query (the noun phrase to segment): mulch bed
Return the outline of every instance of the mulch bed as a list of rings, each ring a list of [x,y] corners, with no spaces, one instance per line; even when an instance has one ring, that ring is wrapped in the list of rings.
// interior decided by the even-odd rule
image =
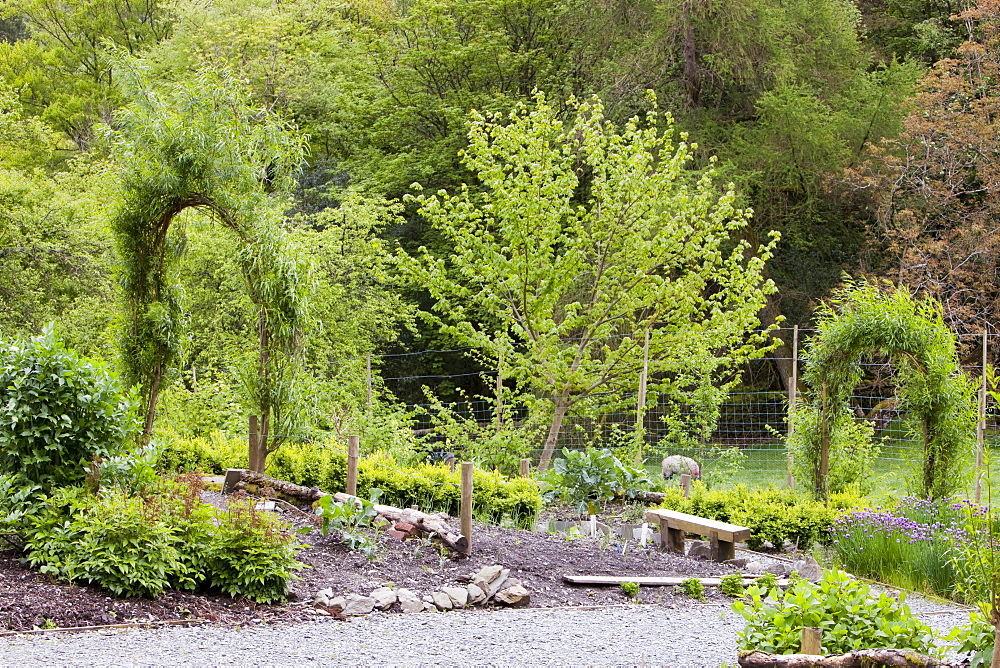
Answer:
[[[17,550],[0,550],[0,630],[21,631],[41,627],[65,627],[191,619],[227,624],[245,624],[316,619],[323,614],[310,604],[317,591],[331,587],[335,594],[366,593],[388,583],[425,595],[444,585],[453,585],[486,565],[501,564],[531,592],[531,607],[579,606],[627,603],[620,587],[585,587],[566,584],[561,577],[568,574],[704,577],[734,572],[731,567],[665,553],[630,542],[625,553],[613,543],[476,524],[472,537],[473,547],[471,556],[458,556],[428,540],[411,539],[403,541],[378,531],[376,555],[370,560],[348,549],[335,532],[323,537],[317,531],[303,538],[307,544],[297,556],[305,566],[292,583],[288,602],[283,605],[264,605],[241,599],[170,591],[157,599],[136,598],[116,599],[98,588],[57,583],[19,563]],[[640,592],[641,601],[693,605],[693,600],[669,587],[645,587]],[[287,511],[282,518],[295,524],[303,524],[302,516]],[[729,600],[716,592],[706,589],[710,599]]]

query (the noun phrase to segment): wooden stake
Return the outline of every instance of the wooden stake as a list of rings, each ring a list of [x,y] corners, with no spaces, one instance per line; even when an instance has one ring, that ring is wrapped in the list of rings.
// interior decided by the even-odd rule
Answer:
[[[472,543],[473,469],[473,462],[462,462],[461,473],[461,487],[460,526],[461,534],[467,538],[469,542],[467,553],[471,553]]]
[[[520,459],[520,476],[526,478],[530,477],[530,459]]]
[[[812,627],[803,627],[801,635],[801,654],[812,655],[818,655],[822,654],[822,632],[820,628]]]
[[[977,425],[977,446],[976,457],[975,502],[980,505],[982,489],[982,472],[984,461],[984,452],[986,421],[987,391],[987,332],[984,328],[982,346],[982,382],[979,393],[979,419]]]
[[[788,417],[788,425],[787,429],[789,438],[793,433],[792,415],[796,407],[797,391],[798,369],[798,325],[794,325],[793,330],[792,361],[792,370],[791,381],[788,390],[788,404],[789,408]],[[787,467],[787,486],[789,490],[794,490],[793,472],[794,468],[793,454],[789,448],[787,455],[788,460]]]
[[[648,368],[649,349],[650,341],[650,332],[648,327],[645,332],[643,351],[643,366],[640,374],[638,391],[636,421],[636,443],[637,447],[635,463],[641,465],[643,461],[644,429],[644,416],[647,390]]]
[[[346,493],[352,496],[357,496],[357,491],[358,469],[359,447],[360,437],[356,435],[349,435],[348,460],[348,465],[346,487]]]
[[[691,474],[683,474],[680,478],[680,487],[682,491],[685,498],[689,497],[690,492],[691,482]]]

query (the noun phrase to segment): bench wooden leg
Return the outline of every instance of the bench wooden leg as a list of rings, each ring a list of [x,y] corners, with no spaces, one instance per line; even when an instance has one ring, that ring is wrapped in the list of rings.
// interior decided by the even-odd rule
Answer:
[[[669,527],[666,522],[662,522],[660,527],[661,535],[661,549],[676,553],[685,554],[685,534],[683,530],[675,528]]]
[[[712,559],[717,562],[723,562],[735,558],[735,543],[718,539],[718,534],[713,532],[712,536],[710,536]]]

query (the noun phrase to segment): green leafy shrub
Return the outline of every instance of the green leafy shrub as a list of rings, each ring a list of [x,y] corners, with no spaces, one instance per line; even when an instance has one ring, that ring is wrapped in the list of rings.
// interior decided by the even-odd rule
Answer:
[[[92,458],[118,453],[130,438],[137,426],[133,405],[122,393],[116,379],[107,368],[65,349],[50,327],[41,335],[22,343],[7,343],[0,346],[0,474],[13,475],[23,486],[38,485],[46,489],[83,482],[86,467]]]
[[[154,443],[144,446],[137,446],[121,454],[102,458],[98,456],[91,461],[86,480],[93,491],[104,489],[117,488],[131,495],[148,494],[159,482],[156,466],[159,456],[159,449]]]
[[[989,667],[991,663],[995,639],[995,629],[983,615],[978,612],[971,612],[969,625],[956,627],[944,638],[952,644],[952,652],[967,655],[967,665],[971,668]]]
[[[682,581],[679,586],[681,591],[693,598],[702,602],[706,601],[704,586],[698,578],[689,578]]]
[[[697,480],[688,499],[678,492],[668,492],[662,507],[703,517],[745,526],[753,530],[747,544],[753,549],[760,549],[766,540],[778,548],[787,540],[797,545],[801,550],[809,549],[815,542],[827,539],[828,529],[840,513],[806,497],[787,490],[769,489],[750,489],[741,485],[728,490],[709,490]]]
[[[721,578],[720,583],[720,591],[724,594],[736,598],[743,596],[745,593],[745,588],[743,582],[743,576],[739,573],[732,573]]]
[[[871,492],[875,479],[872,468],[882,449],[874,440],[874,428],[870,422],[857,419],[849,409],[845,408],[834,418],[831,430],[829,449],[829,469],[826,484],[829,493],[843,492],[853,487],[864,493]],[[787,447],[793,456],[795,480],[805,489],[815,489],[817,472],[815,464],[819,445],[820,432],[819,411],[809,405],[798,407],[791,417],[792,430],[787,440]]]
[[[366,500],[358,497],[344,502],[335,501],[333,495],[324,496],[317,502],[316,513],[322,517],[321,533],[326,536],[331,530],[338,530],[351,550],[359,550],[369,558],[374,557],[375,543],[372,537],[361,529],[370,525],[376,514],[374,507],[381,494],[381,490],[373,488],[370,493],[370,499]]]
[[[731,608],[747,620],[746,626],[738,635],[738,648],[745,650],[757,650],[777,654],[792,654],[800,649],[802,627],[819,627],[823,636],[823,653],[841,653],[864,648],[890,648],[907,649],[929,654],[935,651],[933,630],[913,616],[905,601],[905,593],[897,600],[883,593],[873,597],[868,585],[852,579],[845,572],[827,571],[818,585],[800,579],[784,591],[776,587],[765,591],[755,584],[747,588],[747,599],[734,601]]]
[[[232,499],[229,512],[221,513],[198,500],[198,484],[193,480],[169,481],[148,498],[130,497],[117,488],[95,496],[81,487],[61,488],[40,500],[37,512],[30,515],[23,531],[28,562],[40,571],[68,581],[92,583],[120,596],[158,596],[168,587],[191,590],[204,586],[260,602],[274,602],[286,596],[288,580],[298,565],[293,557],[299,545],[280,521],[265,513],[257,513],[250,504]]]
[[[545,494],[548,499],[558,498],[564,502],[578,504],[582,512],[593,512],[592,505],[600,505],[619,496],[633,498],[637,492],[648,490],[652,485],[645,470],[631,467],[622,463],[610,450],[589,447],[584,450],[563,450],[563,456],[554,460],[552,468],[539,477],[547,487]]]
[[[271,603],[284,600],[288,591],[288,581],[301,565],[295,558],[297,547],[295,539],[285,531],[286,526],[271,515],[256,511],[253,502],[230,499],[228,512],[218,514],[220,522],[213,535],[207,560],[209,585],[231,596],[243,596],[261,603]]]
[[[229,468],[247,468],[248,446],[245,438],[226,435],[219,431],[215,431],[204,437],[192,437],[188,438],[170,434],[158,437],[158,456],[156,462],[156,469],[170,473],[199,471],[205,474],[222,475]]]
[[[140,498],[130,497],[119,491],[112,491],[96,497],[72,520],[72,530],[80,535],[69,556],[68,579],[95,584],[119,596],[139,596],[158,597],[170,584],[172,577],[182,566],[173,528],[153,515],[150,508]]]
[[[623,592],[628,598],[633,599],[637,598],[639,591],[639,584],[634,582],[621,582],[621,588]]]

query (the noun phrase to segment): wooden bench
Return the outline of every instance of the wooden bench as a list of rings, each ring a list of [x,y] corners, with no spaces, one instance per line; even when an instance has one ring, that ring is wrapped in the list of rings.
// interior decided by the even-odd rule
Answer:
[[[675,511],[660,509],[646,510],[645,521],[659,525],[661,538],[661,548],[684,555],[685,551],[685,532],[708,537],[710,541],[713,560],[720,562],[735,558],[735,543],[746,540],[751,534],[752,529]]]

